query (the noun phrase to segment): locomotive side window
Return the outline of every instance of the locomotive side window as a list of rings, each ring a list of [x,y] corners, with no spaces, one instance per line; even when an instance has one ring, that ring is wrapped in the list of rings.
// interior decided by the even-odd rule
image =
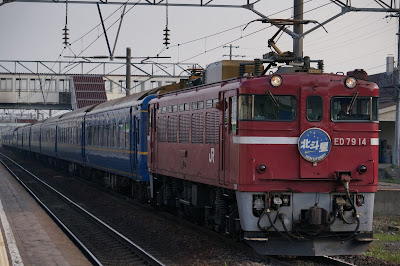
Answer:
[[[199,110],[204,108],[204,102],[202,101],[198,101],[196,102],[192,102],[192,110]]]
[[[239,120],[245,120],[268,121],[292,121],[296,119],[297,101],[295,97],[290,95],[274,95],[271,94],[267,95],[239,95]]]
[[[211,99],[207,100],[206,101],[206,108],[208,109],[213,107],[213,100]]]
[[[356,95],[352,97],[336,97],[332,98],[331,103],[331,119],[334,121],[378,121],[378,98],[374,97],[358,97]]]
[[[210,99],[206,101],[206,107],[207,109],[212,108],[216,106],[216,103],[218,103],[218,98],[214,98],[216,99]]]
[[[199,101],[197,106],[199,110],[200,109],[203,109],[204,107],[204,102],[203,101]]]
[[[308,97],[307,98],[306,105],[307,115],[306,113],[308,121],[316,122],[321,121],[323,116],[323,101],[322,97],[318,96],[310,96]]]
[[[236,131],[237,119],[237,97],[235,96],[231,98],[231,128],[230,126],[231,131],[235,132]]]
[[[178,105],[171,105],[169,106],[168,107],[168,111],[169,113],[173,113],[178,111]]]

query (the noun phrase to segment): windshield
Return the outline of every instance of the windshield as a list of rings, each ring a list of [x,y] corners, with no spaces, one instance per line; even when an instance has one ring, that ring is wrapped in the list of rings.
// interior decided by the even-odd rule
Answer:
[[[246,120],[269,121],[292,121],[296,119],[297,105],[297,101],[295,97],[290,95],[274,95],[270,93],[266,95],[239,95],[239,120]]]
[[[331,112],[331,119],[334,121],[346,121],[350,120],[352,121],[356,120],[361,121],[378,121],[378,98],[374,97],[332,97]]]

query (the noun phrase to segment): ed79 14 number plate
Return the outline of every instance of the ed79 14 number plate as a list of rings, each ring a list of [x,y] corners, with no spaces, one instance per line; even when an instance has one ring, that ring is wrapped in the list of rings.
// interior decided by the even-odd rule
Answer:
[[[371,143],[369,138],[333,138],[333,145],[338,146],[365,146]]]

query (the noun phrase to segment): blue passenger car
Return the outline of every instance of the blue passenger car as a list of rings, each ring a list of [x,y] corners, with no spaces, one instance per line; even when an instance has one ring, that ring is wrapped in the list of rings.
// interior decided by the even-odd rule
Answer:
[[[140,181],[149,181],[149,176],[147,170],[147,151],[146,132],[148,101],[156,96],[147,96],[142,100],[137,99],[142,95],[131,95],[126,97],[106,102],[96,106],[85,115],[85,140],[85,165],[114,174],[134,179]]]
[[[31,152],[34,152],[40,154],[41,152],[41,127],[43,123],[43,121],[39,121],[31,125],[31,129],[30,144]]]
[[[57,154],[58,158],[63,160],[72,162],[80,164],[84,164],[85,160],[84,155],[84,146],[83,141],[85,118],[86,113],[92,109],[92,106],[78,109],[60,116],[57,122]]]
[[[23,150],[30,151],[30,137],[31,125],[24,125],[26,126],[22,126],[19,131],[21,133],[22,141],[20,145],[21,149]]]
[[[40,134],[41,141],[40,142],[41,154],[43,154],[52,157],[57,157],[57,121],[59,118],[58,116],[56,117],[52,117],[45,120],[42,124],[40,128],[41,129]]]

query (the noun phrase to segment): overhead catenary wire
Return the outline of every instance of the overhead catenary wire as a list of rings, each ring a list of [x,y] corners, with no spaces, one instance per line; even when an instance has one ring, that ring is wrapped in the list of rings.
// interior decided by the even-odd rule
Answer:
[[[244,27],[245,26],[249,23],[245,23],[238,26],[237,26],[208,35],[203,37],[197,38],[193,40],[188,41],[174,45],[168,47],[164,47],[157,55],[159,55],[167,49],[171,48],[178,47],[178,49],[183,45],[202,40],[207,40],[207,38],[209,38],[231,31],[235,29]],[[186,61],[204,54],[214,50],[220,47],[221,46],[228,44],[232,42],[254,34],[255,33],[252,33],[241,37],[234,40],[218,46],[208,50],[207,49],[202,53],[193,56],[186,59],[180,62],[184,62]],[[303,14],[311,12],[328,5],[333,3],[329,2],[331,3],[324,4],[307,11],[303,12]],[[272,14],[268,15],[268,17],[278,14],[291,9],[294,9],[294,7],[290,7],[290,8],[285,9]],[[310,2],[313,0],[309,0],[302,4],[303,5],[306,3]],[[260,31],[262,31],[261,30],[254,32],[256,33]]]
[[[378,36],[383,34],[389,31],[392,31],[392,29],[388,29],[384,31],[380,30],[382,29],[378,29],[366,35],[365,34],[361,34],[353,37],[353,38],[340,42],[330,45],[322,47],[318,49],[313,49],[312,51],[317,53],[318,52],[324,52],[333,50],[338,49],[344,47],[348,45],[348,43],[354,43],[355,41],[359,42],[364,40],[369,39],[372,37]],[[371,34],[376,32],[378,31],[380,33],[375,34]]]
[[[356,37],[354,34],[359,32],[361,29],[369,27],[374,24],[375,24],[381,20],[382,19],[377,19],[379,20],[375,20],[372,22],[362,26],[355,29],[350,28],[350,29],[347,30],[349,31],[338,36],[333,36],[330,38],[321,38],[320,41],[314,42],[316,41],[314,41],[308,45],[308,48],[311,47],[318,45],[325,42],[331,42],[329,41],[340,39],[340,37],[342,37],[351,34],[352,36],[352,38],[351,39],[347,39],[341,42],[338,43],[348,42],[350,40],[358,39],[359,37],[366,36],[366,34],[363,33],[359,34]],[[368,31],[368,35],[372,35],[370,34],[378,31],[382,32],[382,29],[380,28],[379,28],[371,32],[372,31]],[[384,31],[383,32],[384,33],[388,31],[388,30]],[[342,30],[344,29],[343,27]],[[388,29],[391,30],[393,29]]]
[[[377,53],[384,51],[384,49],[392,48],[397,46],[397,44],[392,44],[390,45],[385,47],[381,47],[377,50],[363,54],[357,57],[352,58],[349,60],[343,61],[337,62],[339,63],[330,64],[330,66],[333,66],[353,61],[357,59],[364,58],[368,55],[374,54]],[[385,64],[383,65],[379,65],[382,66],[387,65]],[[378,67],[373,67],[376,68]]]
[[[54,64],[51,68],[51,72],[55,66],[60,59],[61,59],[62,55],[66,48],[67,48],[74,54],[75,58],[79,56],[85,51],[96,41],[105,33],[103,33],[100,35],[87,47],[78,55],[77,56],[71,48],[71,45],[75,43],[86,36],[87,35],[92,31],[97,28],[99,24],[91,30],[75,41],[70,44],[65,46]],[[41,79],[39,83],[39,85],[43,94],[48,82],[52,81],[50,80],[56,75],[50,75],[50,79],[46,78],[49,76],[44,76],[44,80],[45,80],[44,84],[41,84]],[[25,101],[27,101],[35,95],[37,87],[35,90],[31,93],[25,97],[24,96]],[[61,71],[60,69],[60,73],[73,64],[74,64],[75,60],[76,59],[72,59],[70,64],[65,65]],[[107,19],[110,17],[119,10],[125,5],[129,2],[129,1],[130,0],[126,1],[124,5],[117,9],[110,15],[105,19]],[[44,99],[45,103],[46,102],[50,91],[46,91],[46,95],[43,95]],[[109,29],[118,22],[121,18],[118,19],[118,20],[114,22],[111,26],[107,28],[107,30]],[[136,6],[136,4],[140,2],[142,0],[140,0],[125,13],[127,13]],[[66,19],[66,24],[67,22],[67,17]]]

